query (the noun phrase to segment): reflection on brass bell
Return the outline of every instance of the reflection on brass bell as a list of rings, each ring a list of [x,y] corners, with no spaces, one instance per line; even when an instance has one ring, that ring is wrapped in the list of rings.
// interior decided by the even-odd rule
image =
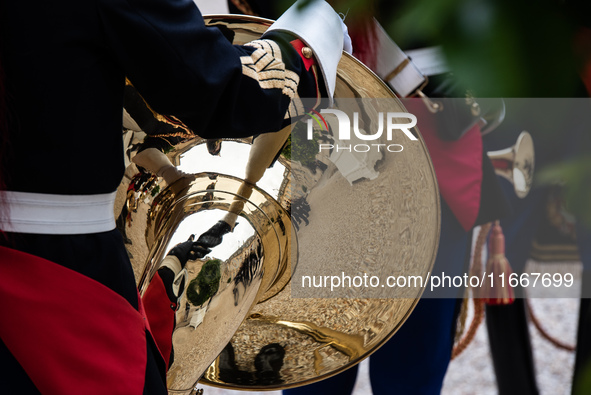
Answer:
[[[282,147],[292,129],[288,127],[275,134],[263,134],[255,139],[223,139],[223,156],[212,155],[205,139],[197,136],[177,143],[166,156],[184,175],[170,184],[154,175],[154,182],[138,185],[131,195],[127,180],[119,189],[117,207],[136,206],[122,217],[134,226],[124,228],[133,244],[127,244],[133,251],[132,263],[141,295],[152,285],[159,286],[157,272],[169,249],[193,233],[199,242],[221,219],[232,228],[220,237],[207,255],[187,262],[185,284],[174,314],[175,324],[172,336],[174,355],[167,374],[168,391],[177,394],[196,394],[196,381],[230,389],[261,390],[281,389],[318,381],[351,367],[373,352],[397,331],[415,306],[425,286],[392,289],[394,296],[388,299],[367,298],[357,292],[357,286],[344,287],[345,297],[333,298],[331,289],[311,288],[314,297],[293,297],[302,275],[316,275],[336,261],[346,262],[355,278],[359,262],[371,275],[381,274],[367,265],[374,264],[388,276],[397,267],[403,268],[405,274],[427,278],[436,255],[440,213],[435,174],[423,140],[405,146],[405,156],[388,155],[381,162],[377,179],[361,179],[351,185],[327,153],[311,151],[313,169],[285,152]],[[342,108],[374,115],[361,118],[364,130],[376,130],[379,113],[405,110],[392,91],[364,66],[345,52],[339,62],[335,90],[335,102]],[[205,19],[208,25],[228,28],[236,32],[234,45],[259,39],[269,25],[268,21],[252,17],[222,16]],[[314,211],[296,233],[290,214],[297,214],[297,206],[291,203],[303,196]],[[318,124],[317,136],[335,141],[334,129]],[[205,276],[207,263],[219,260],[219,275]],[[202,288],[209,288],[206,302],[188,295],[203,292]],[[309,47],[303,47],[301,54],[308,59],[315,55]],[[365,152],[350,152],[355,160],[365,158]],[[389,266],[397,258],[400,265]],[[132,165],[128,172],[138,172]]]

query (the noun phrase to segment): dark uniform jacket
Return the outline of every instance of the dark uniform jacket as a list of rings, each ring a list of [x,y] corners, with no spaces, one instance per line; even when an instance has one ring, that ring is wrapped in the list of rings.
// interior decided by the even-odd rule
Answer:
[[[200,13],[191,0],[81,0],[32,1],[0,0],[0,28],[1,60],[6,76],[9,116],[9,149],[4,170],[8,190],[52,194],[101,194],[115,191],[123,175],[122,110],[126,75],[156,112],[177,117],[198,135],[207,138],[246,136],[280,129],[286,113],[298,112],[290,105],[292,97],[316,95],[316,81],[289,43],[294,37],[277,33],[264,38],[274,39],[247,46],[232,46],[218,28],[206,28]],[[0,366],[0,393],[89,394],[165,393],[164,362],[150,336],[135,285],[133,273],[120,234],[115,230],[96,234],[72,235],[7,234],[0,247]]]
[[[232,46],[217,28],[206,28],[198,10],[191,0],[147,0],[53,1],[3,1],[0,12],[3,45],[2,58],[7,77],[12,127],[8,189],[29,192],[80,194],[113,192],[121,180],[123,169],[121,127],[124,80],[126,75],[155,111],[176,116],[201,137],[211,138],[244,136],[279,130],[291,98],[284,93],[283,81],[271,87],[243,74],[245,57],[253,56],[256,48]],[[292,37],[275,33],[272,37],[281,45],[284,64],[298,76],[302,75],[303,64],[288,42]],[[304,72],[301,95],[316,94],[312,77]]]

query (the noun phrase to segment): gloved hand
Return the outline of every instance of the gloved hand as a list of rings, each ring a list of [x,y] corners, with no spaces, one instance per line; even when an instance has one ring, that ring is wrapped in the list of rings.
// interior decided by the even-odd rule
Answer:
[[[189,259],[192,260],[205,257],[211,250],[198,244],[194,241],[195,235],[191,235],[187,241],[178,244],[170,250],[166,257],[162,261],[158,270],[161,279],[169,299],[172,303],[171,308],[176,309],[178,298],[184,291],[187,275],[186,264]]]
[[[220,154],[222,146],[222,140],[220,139],[208,139],[206,140],[206,144],[209,154],[212,155],[217,156],[221,156]]]
[[[197,242],[194,242],[194,235],[191,235],[187,241],[178,244],[169,251],[168,255],[173,255],[178,258],[183,269],[190,258],[192,260],[202,258],[208,254],[212,250],[210,248],[204,247]]]
[[[343,51],[347,52],[348,54],[352,54],[353,52],[352,42],[351,38],[348,33],[348,29],[347,26],[341,18],[341,25],[343,32]]]
[[[326,91],[330,100],[334,97],[336,83],[337,67],[345,45],[343,21],[328,3],[323,0],[299,0],[283,14],[268,28],[267,33],[274,31],[280,31],[290,33],[303,41],[313,52],[320,70],[323,76],[323,81],[326,85]]]
[[[230,232],[232,229],[229,224],[222,220],[220,220],[215,224],[207,231],[200,236],[195,244],[209,248],[214,247],[220,244],[224,235]]]

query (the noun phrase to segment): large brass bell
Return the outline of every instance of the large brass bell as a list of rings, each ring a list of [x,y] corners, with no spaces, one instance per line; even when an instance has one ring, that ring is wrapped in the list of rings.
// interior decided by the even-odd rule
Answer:
[[[169,161],[185,173],[169,185],[163,178],[152,175],[139,183],[135,165],[131,164],[117,200],[119,210],[126,210],[126,238],[141,292],[145,292],[164,257],[173,246],[192,235],[199,236],[221,220],[230,221],[234,226],[207,255],[187,262],[185,277],[176,279],[180,295],[173,337],[174,359],[167,374],[170,393],[191,393],[199,379],[211,385],[237,389],[278,389],[310,383],[335,374],[359,362],[391,337],[409,316],[424,288],[393,289],[387,298],[367,298],[353,288],[336,298],[331,296],[330,289],[314,289],[312,298],[297,298],[302,276],[328,273],[340,262],[349,275],[416,275],[426,280],[435,257],[439,235],[439,199],[435,175],[424,143],[417,130],[412,128],[417,141],[405,145],[402,153],[385,153],[373,160],[364,153],[350,153],[350,158],[363,172],[344,174],[343,155],[336,159],[335,152],[319,152],[307,166],[292,155],[290,161],[280,146],[264,155],[251,153],[260,143],[245,139],[221,141],[220,156],[210,154],[214,145],[198,137],[183,140],[166,154]],[[356,59],[344,53],[339,66],[335,98],[336,106],[358,105],[365,130],[376,130],[377,114],[388,112],[405,113],[405,109],[386,85]],[[240,16],[214,16],[207,19],[209,25],[232,30],[235,45],[258,39],[271,22],[260,18]],[[207,265],[216,265],[215,290],[205,301],[195,301],[189,289]],[[253,162],[263,157],[270,164],[279,152],[279,157],[263,175],[247,173]],[[330,130],[319,130],[325,138],[334,140],[334,121],[326,117]],[[311,208],[304,216],[295,215],[297,203]],[[289,137],[289,129],[280,140]]]

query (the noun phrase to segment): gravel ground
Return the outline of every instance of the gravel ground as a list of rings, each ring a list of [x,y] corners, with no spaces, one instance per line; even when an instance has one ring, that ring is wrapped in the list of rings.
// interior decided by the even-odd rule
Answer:
[[[475,339],[464,352],[451,362],[446,376],[442,393],[444,395],[493,395],[497,394],[495,379],[490,356],[486,328],[483,323],[478,329]],[[537,381],[541,395],[555,395],[570,394],[571,380],[574,362],[574,353],[559,349],[543,338],[535,327],[530,324],[530,333],[532,337],[537,374]],[[575,344],[578,315],[579,299],[563,298],[561,299],[535,299],[531,301],[535,314],[549,333],[569,344]],[[368,376],[368,364],[366,359],[361,365],[358,378],[353,395],[372,395]],[[245,391],[232,391],[204,386],[206,395],[232,395],[245,394]],[[270,395],[280,395],[279,390],[270,392],[248,392],[249,394]],[[470,310],[468,320],[472,319]]]
[[[476,337],[466,350],[454,360],[450,364],[444,383],[442,394],[466,395],[470,394],[489,395],[497,394],[494,374],[488,344],[486,327],[483,323],[479,328]],[[530,333],[532,337],[538,387],[541,395],[553,395],[570,394],[571,382],[574,360],[574,353],[559,349],[540,336],[538,330],[530,324]],[[531,302],[536,315],[550,334],[570,344],[575,344],[579,299],[536,299]],[[356,394],[370,394],[370,391]]]

